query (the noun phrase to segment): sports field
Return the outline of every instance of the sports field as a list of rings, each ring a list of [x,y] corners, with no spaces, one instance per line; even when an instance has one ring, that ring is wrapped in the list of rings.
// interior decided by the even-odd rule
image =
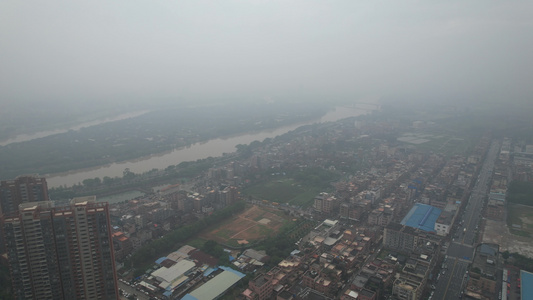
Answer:
[[[294,181],[294,179],[284,178],[282,179],[273,179],[269,181],[247,187],[242,192],[243,194],[251,196],[255,199],[260,200],[266,200],[271,202],[286,203],[297,206],[308,207],[313,204],[314,197],[323,190],[318,187],[302,186]]]
[[[274,208],[266,208],[255,206],[251,206],[239,215],[232,218],[219,226],[215,229],[201,235],[201,237],[207,240],[214,240],[220,243],[233,246],[244,245],[259,240],[277,233],[285,222],[290,222],[290,218],[281,211]]]

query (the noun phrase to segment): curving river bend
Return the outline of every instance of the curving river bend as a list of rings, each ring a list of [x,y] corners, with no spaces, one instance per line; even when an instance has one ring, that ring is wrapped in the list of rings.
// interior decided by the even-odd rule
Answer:
[[[346,107],[337,107],[319,119],[302,123],[286,126],[274,129],[251,133],[225,138],[219,138],[200,143],[194,144],[188,147],[178,148],[168,152],[149,156],[130,161],[120,162],[98,167],[73,171],[57,174],[45,175],[49,187],[70,186],[77,184],[86,179],[99,177],[102,178],[106,176],[113,177],[121,177],[126,168],[135,173],[142,173],[156,168],[163,169],[171,165],[176,165],[185,161],[192,161],[209,157],[217,157],[226,153],[230,153],[236,150],[235,146],[239,144],[249,144],[254,141],[262,141],[267,138],[272,138],[284,134],[301,126],[317,123],[335,121],[350,117],[361,115],[367,113],[376,108],[372,106],[363,106],[354,108]]]

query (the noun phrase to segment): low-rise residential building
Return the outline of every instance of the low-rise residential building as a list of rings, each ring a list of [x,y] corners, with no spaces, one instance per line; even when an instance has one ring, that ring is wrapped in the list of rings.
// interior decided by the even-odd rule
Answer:
[[[273,290],[273,286],[271,278],[263,274],[257,276],[252,280],[250,280],[249,285],[249,290],[253,293],[246,292],[245,290],[248,299],[253,299],[262,300],[269,299],[272,294]]]
[[[400,223],[390,223],[384,230],[383,243],[384,247],[401,251],[408,252],[414,251],[417,247],[419,242],[417,229],[399,224]]]
[[[451,212],[443,211],[437,220],[436,220],[434,229],[438,236],[447,236],[450,232],[451,228],[453,224],[454,216]]]
[[[399,278],[394,281],[392,292],[394,296],[398,299],[405,300],[417,300],[421,297],[424,287],[423,282],[418,277],[409,275],[401,274]]]

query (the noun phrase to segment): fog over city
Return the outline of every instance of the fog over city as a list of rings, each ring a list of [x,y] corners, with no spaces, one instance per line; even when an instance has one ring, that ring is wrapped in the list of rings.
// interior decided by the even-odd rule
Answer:
[[[368,98],[393,99],[420,99],[430,101],[523,100],[532,95],[533,61],[530,56],[533,45],[533,2],[528,1],[281,1],[1,1],[0,6],[0,103],[58,101],[65,103],[88,101],[110,102],[167,99],[174,101],[219,101],[310,100],[327,101]]]
[[[491,299],[508,300],[533,299],[533,0],[508,1],[274,0],[31,1],[5,0],[0,1],[0,285],[0,299],[257,300],[357,299],[422,300]]]

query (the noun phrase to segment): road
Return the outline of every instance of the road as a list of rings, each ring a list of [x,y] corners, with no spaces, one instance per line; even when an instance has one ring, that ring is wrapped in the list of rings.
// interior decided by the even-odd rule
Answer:
[[[455,223],[461,226],[456,225],[454,232],[450,233],[453,238],[446,252],[446,256],[444,264],[445,268],[439,274],[433,299],[443,300],[460,299],[462,290],[467,277],[467,269],[473,257],[474,252],[474,248],[477,244],[476,236],[478,231],[478,225],[481,220],[483,210],[493,171],[495,161],[498,155],[500,143],[496,141],[493,141],[488,152],[468,201],[463,213]]]
[[[135,288],[128,285],[124,283],[119,281],[118,284],[119,289],[121,289],[131,295],[135,295],[137,300],[149,300],[150,297],[147,296],[140,291],[136,290]],[[121,299],[128,299],[125,297],[121,297]]]

